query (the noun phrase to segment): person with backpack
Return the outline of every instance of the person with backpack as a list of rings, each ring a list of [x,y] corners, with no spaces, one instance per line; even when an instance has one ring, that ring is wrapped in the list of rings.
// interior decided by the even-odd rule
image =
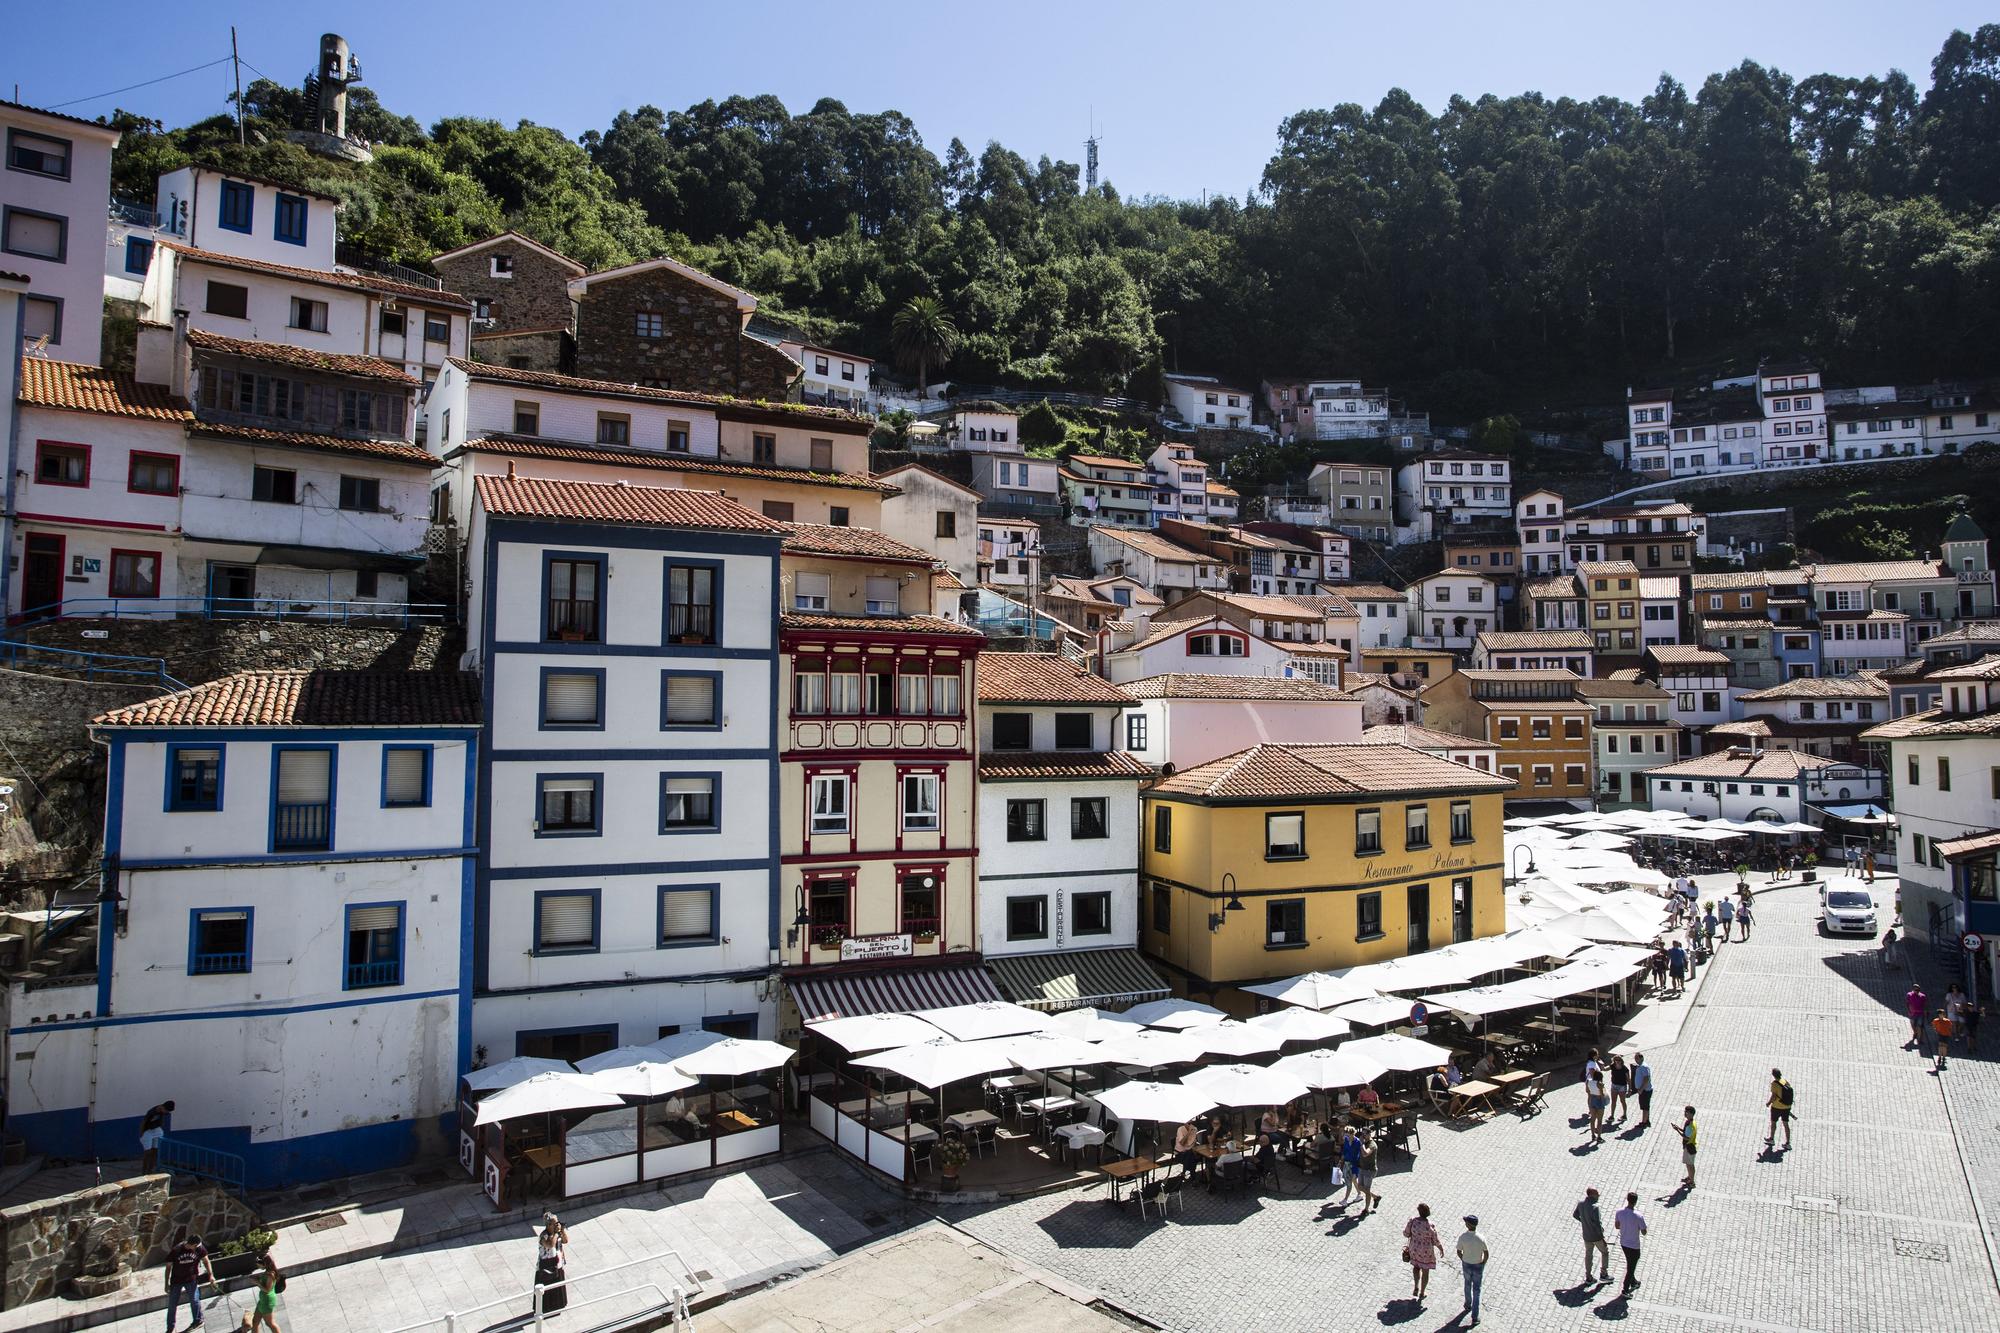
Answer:
[[[260,1326],[269,1329],[271,1333],[283,1333],[275,1318],[279,1294],[285,1290],[286,1278],[267,1250],[262,1257],[262,1270],[259,1276],[254,1307],[250,1322],[246,1327],[253,1333]]]
[[[1765,1147],[1772,1147],[1781,1123],[1784,1135],[1784,1150],[1789,1151],[1791,1144],[1791,1129],[1795,1096],[1792,1086],[1784,1078],[1778,1068],[1771,1070],[1771,1081],[1767,1104],[1769,1112],[1769,1127]]]

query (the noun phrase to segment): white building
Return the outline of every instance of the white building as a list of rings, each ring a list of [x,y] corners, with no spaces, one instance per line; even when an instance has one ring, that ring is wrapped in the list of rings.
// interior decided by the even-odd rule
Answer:
[[[478,682],[455,672],[274,671],[246,672],[106,713],[92,731],[107,751],[105,857],[99,902],[117,905],[100,929],[97,904],[64,919],[97,936],[95,972],[9,989],[8,1129],[36,1152],[75,1157],[132,1157],[142,1116],[160,1100],[176,1101],[172,1138],[241,1158],[247,1186],[257,1189],[394,1167],[450,1151],[457,1078],[471,1064],[469,946],[473,921],[474,785],[480,767]]]
[[[1822,633],[1821,650],[1824,675],[1841,676],[1864,670],[1878,670],[1908,659],[1913,651],[1906,634],[1908,616],[1903,612],[1876,609],[1869,611],[1821,611],[1820,616]]]
[[[1397,511],[1409,517],[1408,527],[1419,541],[1444,536],[1451,527],[1488,519],[1510,525],[1514,520],[1511,461],[1503,456],[1455,450],[1428,453],[1398,468],[1396,475]]]
[[[1355,742],[1362,738],[1362,700],[1305,677],[1205,674],[1199,670],[1172,672],[1125,681],[1121,688],[1141,703],[1137,711],[1126,714],[1124,748],[1152,767],[1188,768],[1266,742],[1310,744]]]
[[[121,136],[117,130],[84,119],[0,101],[0,132],[4,132],[6,159],[0,178],[0,268],[27,279],[19,304],[20,329],[31,353],[82,365],[100,365],[106,261],[103,253],[113,151]]]
[[[468,625],[488,702],[488,762],[481,781],[480,949],[474,963],[476,1045],[489,1061],[524,1055],[572,1059],[625,1044],[644,1044],[684,1027],[769,1035],[775,1019],[770,982],[779,942],[778,720],[775,616],[783,526],[710,492],[480,475],[476,480],[470,538]]]
[[[1736,747],[1648,769],[1643,775],[1651,809],[1677,811],[1694,816],[1748,822],[1825,822],[1823,807],[1879,802],[1883,795],[1883,774],[1878,770],[1790,750],[1768,750]]]
[[[1346,583],[1332,589],[1354,608],[1358,618],[1357,643],[1363,648],[1404,648],[1410,646],[1410,607],[1406,592],[1378,584]]]
[[[1132,577],[1171,606],[1173,602],[1200,590],[1224,591],[1228,588],[1228,574],[1220,558],[1189,550],[1154,533],[1123,529],[1098,523],[1088,528],[1088,546],[1094,571],[1101,576],[1123,575]]]
[[[1031,520],[981,515],[978,520],[978,582],[1002,588],[1036,589],[1041,583],[1042,536],[1039,525]]]
[[[1168,403],[1181,419],[1195,426],[1234,429],[1247,428],[1251,423],[1254,396],[1251,391],[1225,384],[1213,377],[1166,375],[1164,380]]]
[[[865,356],[795,340],[780,339],[776,346],[803,366],[804,372],[798,386],[804,402],[841,408],[855,412],[866,412],[869,405],[873,360]]]
[[[1058,463],[1052,459],[1037,459],[993,453],[975,453],[970,458],[973,486],[989,503],[990,512],[1018,515],[1054,516],[1061,511],[1061,486]]]
[[[1184,620],[1155,619],[1146,635],[1106,655],[1104,674],[1115,683],[1171,673],[1199,672],[1281,677],[1297,673],[1293,660],[1306,647],[1279,643],[1263,638],[1217,613]]]
[[[1642,576],[1639,581],[1642,642],[1643,647],[1677,643],[1681,641],[1683,599],[1679,579],[1671,576]]]
[[[944,420],[943,439],[950,449],[967,453],[1020,455],[1024,450],[1018,434],[1018,414],[996,404],[982,403],[954,409]]]
[[[1565,557],[1564,534],[1565,499],[1560,493],[1544,488],[1539,488],[1520,497],[1515,504],[1515,523],[1521,552],[1522,572],[1526,575],[1558,573],[1575,567]]]
[[[1819,371],[1807,362],[1795,361],[1762,364],[1757,372],[1763,413],[1764,450],[1762,464],[1765,468],[1812,465],[1825,460],[1828,448],[1827,411]]]
[[[1147,478],[1153,490],[1153,521],[1180,518],[1195,522],[1206,522],[1210,517],[1208,498],[1209,471],[1206,463],[1197,457],[1191,446],[1169,441],[1160,444],[1147,458]]]
[[[980,558],[978,506],[982,497],[978,491],[919,464],[911,463],[875,475],[875,480],[896,488],[897,494],[883,496],[879,531],[906,544],[931,553],[968,588],[980,581]]]
[[[1473,668],[1484,670],[1520,670],[1565,669],[1585,678],[1591,676],[1594,657],[1593,642],[1588,632],[1580,630],[1489,631],[1477,636],[1472,657]]]
[[[1414,646],[1471,652],[1479,635],[1496,629],[1499,623],[1498,587],[1484,574],[1446,568],[1415,581],[1405,593]]]
[[[1645,649],[1646,673],[1673,697],[1670,717],[1684,728],[1699,729],[1735,718],[1737,687],[1730,681],[1730,659],[1721,652],[1692,645],[1654,645]],[[1693,733],[1683,732],[1684,745]]]

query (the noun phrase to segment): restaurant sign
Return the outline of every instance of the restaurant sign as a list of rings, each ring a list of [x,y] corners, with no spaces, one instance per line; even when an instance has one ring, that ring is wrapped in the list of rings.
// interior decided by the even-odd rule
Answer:
[[[841,961],[857,961],[911,956],[913,952],[913,937],[909,934],[888,934],[845,938],[841,942]]]

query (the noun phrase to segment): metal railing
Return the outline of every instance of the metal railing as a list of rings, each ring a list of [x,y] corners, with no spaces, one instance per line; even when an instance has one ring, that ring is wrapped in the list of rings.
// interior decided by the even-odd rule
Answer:
[[[197,952],[191,959],[190,972],[194,975],[215,975],[245,973],[250,971],[248,952]]]
[[[596,641],[598,632],[599,604],[596,598],[565,598],[551,597],[546,600],[545,623],[549,637],[573,639],[580,641]]]
[[[611,1292],[581,1300],[572,1298],[577,1286],[582,1281],[672,1259],[681,1273],[691,1274],[679,1251],[670,1249],[643,1258],[593,1272],[567,1276],[563,1285],[572,1296],[565,1308],[573,1310],[649,1291],[660,1300],[620,1318],[628,1322],[644,1316],[667,1316],[677,1333],[689,1328],[688,1294],[677,1281],[663,1288],[658,1282],[643,1282]],[[549,1288],[538,1283],[531,1289],[412,1324],[400,1326],[385,1333],[456,1333],[474,1328],[470,1317],[526,1300],[530,1303],[524,1324],[502,1319],[498,1325],[524,1329],[545,1330],[547,1316],[542,1309],[544,1294]]]
[[[400,959],[365,963],[351,963],[346,966],[346,988],[351,989],[378,988],[401,985],[402,979],[402,963]]]
[[[185,685],[167,673],[164,658],[99,653],[37,644],[23,641],[0,639],[0,661],[12,665],[45,665],[65,670],[82,672],[85,680],[151,680],[171,689],[185,689]]]
[[[159,1141],[157,1163],[161,1169],[213,1180],[230,1188],[240,1196],[246,1191],[247,1167],[244,1157],[176,1138],[164,1137]]]
[[[114,196],[109,201],[108,213],[109,219],[149,228],[157,228],[159,224],[159,212],[152,206]]]
[[[241,598],[213,597],[76,598],[26,609],[13,618],[18,623],[65,619],[158,619],[186,614],[206,619],[262,619],[328,621],[347,623],[354,621],[395,621],[403,624],[444,622],[452,608],[447,604],[285,597],[275,596]]]
[[[330,848],[330,802],[284,803],[275,806],[273,844],[277,850],[325,850]]]
[[[411,285],[442,291],[442,278],[415,268],[382,258],[345,244],[336,244],[336,264],[372,273]]]

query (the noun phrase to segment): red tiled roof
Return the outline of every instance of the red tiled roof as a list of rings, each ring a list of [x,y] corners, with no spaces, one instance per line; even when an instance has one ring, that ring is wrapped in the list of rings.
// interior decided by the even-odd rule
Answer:
[[[436,468],[439,460],[417,446],[401,441],[361,439],[196,421],[187,427],[187,434],[236,442],[341,453],[430,469]]]
[[[593,521],[726,530],[763,534],[781,534],[787,528],[713,492],[663,487],[636,486],[629,483],[603,483],[482,475],[475,478],[477,497],[490,517]]]
[[[851,557],[930,565],[935,560],[929,553],[868,528],[802,523],[788,523],[783,525],[787,533],[783,549],[793,553]]]
[[[1737,778],[1797,781],[1805,771],[1846,766],[1846,762],[1790,750],[1767,750],[1740,752],[1719,751],[1646,770],[1649,774],[1685,778]]]
[[[1353,696],[1307,677],[1281,677],[1188,673],[1168,673],[1123,683],[1120,687],[1126,694],[1139,699],[1214,699],[1324,702],[1346,700]]]
[[[749,399],[568,376],[452,357],[448,362],[471,378],[573,393],[705,406],[721,410],[735,410],[764,413],[845,429],[845,433],[864,432],[873,427],[869,419],[841,409],[802,404]]]
[[[983,632],[976,628],[929,615],[903,616],[855,616],[832,614],[786,612],[780,616],[781,629],[786,631],[844,633],[849,632],[876,633],[919,633],[983,639]]]
[[[193,415],[185,403],[173,397],[166,386],[138,383],[130,377],[99,368],[35,357],[22,357],[18,399],[23,403],[43,407],[170,422],[190,421]]]
[[[326,353],[287,344],[237,339],[191,328],[187,334],[188,342],[196,348],[217,353],[285,365],[299,369],[391,381],[413,388],[419,383],[398,365],[377,357]]]
[[[1351,796],[1369,798],[1419,791],[1501,792],[1513,789],[1514,782],[1404,745],[1351,743],[1328,745],[1264,744],[1181,771],[1153,787],[1154,793],[1223,799],[1285,800]]]
[[[1593,646],[1591,635],[1582,629],[1558,630],[1484,631],[1477,636],[1476,643],[1490,651],[1557,650],[1591,651]]]
[[[282,669],[244,672],[107,712],[93,719],[100,726],[477,726],[480,720],[479,678],[471,673]]]
[[[1127,752],[1058,753],[1035,752],[982,755],[978,772],[982,781],[1021,781],[1123,779],[1135,780],[1146,777],[1152,770]],[[983,654],[980,660],[983,671],[986,659]]]
[[[1375,724],[1364,729],[1359,743],[1373,745],[1399,744],[1426,751],[1442,749],[1498,749],[1496,743],[1410,724],[1392,724]]]
[[[556,461],[612,464],[654,470],[866,491],[887,496],[897,490],[888,484],[854,474],[820,472],[769,465],[745,464],[657,451],[596,444],[574,444],[506,434],[490,434],[468,440],[447,458],[462,450]]]
[[[1011,652],[989,652],[981,655],[977,689],[978,703],[1080,703],[1128,705],[1134,702],[1132,696],[1109,682],[1088,672],[1081,664],[1055,654]]]
[[[217,267],[246,272],[264,273],[323,286],[401,296],[420,305],[471,310],[471,301],[457,294],[391,280],[368,273],[352,273],[298,267],[248,259],[163,240],[160,247],[180,254],[191,260]]]
[[[1961,858],[1993,850],[2000,849],[2000,830],[1987,830],[1955,838],[1937,841],[1935,845],[1937,852],[1948,860],[1956,861]]]

